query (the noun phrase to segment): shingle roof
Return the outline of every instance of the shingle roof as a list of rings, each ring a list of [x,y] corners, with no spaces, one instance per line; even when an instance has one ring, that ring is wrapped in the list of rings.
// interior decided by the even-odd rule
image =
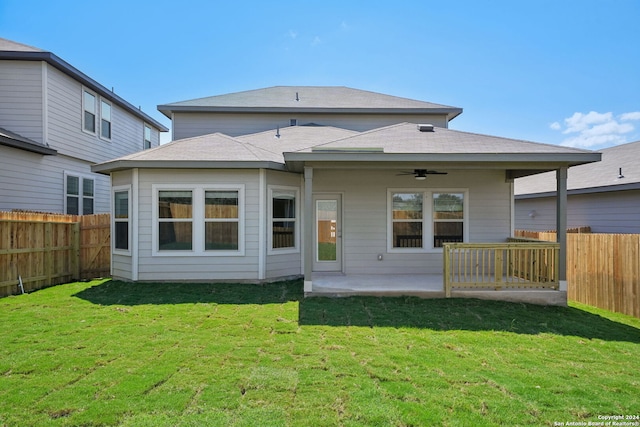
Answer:
[[[584,153],[588,151],[560,146],[472,133],[437,127],[432,131],[420,132],[415,123],[401,123],[360,133],[344,138],[323,144],[321,148],[384,148],[384,153],[421,153],[434,154],[467,153],[501,154],[510,153]]]
[[[577,164],[596,160],[592,152],[577,149],[463,132],[436,127],[433,132],[420,132],[414,123],[402,123],[361,133],[333,127],[317,126],[295,126],[238,137],[232,137],[218,133],[180,140],[149,150],[136,153],[97,165],[93,171],[104,172],[132,167],[271,167],[285,170],[285,163],[295,170],[299,170],[299,164],[292,166],[294,162],[311,160],[330,161],[367,161],[367,155],[372,153],[376,161],[421,161],[430,160],[451,162],[462,161],[475,164],[494,162],[547,162],[547,169],[549,163],[562,162]],[[332,152],[340,153],[334,158]]]
[[[602,161],[573,167],[568,170],[567,185],[568,191],[592,192],[607,191],[613,191],[634,188],[640,188],[640,168],[638,164],[640,157],[640,141],[607,148],[602,150]],[[548,194],[555,193],[556,189],[555,173],[543,173],[529,177],[520,178],[515,181],[514,191],[517,196]],[[623,178],[618,178],[621,167]]]
[[[4,51],[27,52],[45,52],[38,48],[6,39],[0,37],[0,51]]]
[[[0,128],[0,145],[8,146],[28,151],[46,155],[55,155],[57,151],[44,144],[35,141],[3,128]]]
[[[115,103],[133,115],[143,120],[149,124],[164,132],[168,131],[168,128],[130,103],[57,56],[53,53],[7,39],[0,38],[0,60],[42,61],[46,62],[56,68],[95,91],[105,98]]]
[[[336,113],[360,111],[377,112],[388,114],[393,113],[432,113],[447,114],[451,120],[462,112],[461,108],[427,102],[356,89],[342,86],[277,86],[266,88],[246,91],[159,105],[158,109],[170,118],[172,111],[237,111],[270,112],[276,111],[289,112],[332,112]]]

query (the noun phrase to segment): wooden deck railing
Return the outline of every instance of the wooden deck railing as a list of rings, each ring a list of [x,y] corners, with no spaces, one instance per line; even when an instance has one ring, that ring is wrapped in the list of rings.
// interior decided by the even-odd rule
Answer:
[[[549,242],[523,241],[511,242],[503,243],[447,243],[443,245],[444,266],[443,277],[446,297],[450,297],[452,288],[491,289],[524,289],[529,288],[558,289],[559,244]]]

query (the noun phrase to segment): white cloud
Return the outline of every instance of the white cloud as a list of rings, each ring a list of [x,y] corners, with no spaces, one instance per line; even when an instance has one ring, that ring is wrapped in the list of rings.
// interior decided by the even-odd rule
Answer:
[[[289,30],[288,33],[288,37],[290,37],[292,39],[296,39],[298,35],[298,33],[297,32],[293,30]]]
[[[318,36],[314,36],[316,37],[312,40],[311,45],[314,46],[320,45],[322,42],[321,38]]]
[[[576,112],[570,117],[564,119],[562,124],[559,122],[555,122],[550,125],[551,130],[560,131],[568,137],[560,144],[564,146],[591,149],[597,149],[622,144],[628,142],[628,136],[634,132],[636,128],[634,124],[629,122],[640,121],[640,112],[628,112],[615,117],[612,112],[600,113],[592,111],[587,113]]]
[[[630,113],[625,113],[620,116],[620,120],[625,121],[640,121],[640,112],[628,112]]]

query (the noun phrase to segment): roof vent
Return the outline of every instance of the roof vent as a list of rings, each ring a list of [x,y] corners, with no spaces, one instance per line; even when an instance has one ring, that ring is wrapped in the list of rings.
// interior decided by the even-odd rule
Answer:
[[[434,126],[431,124],[418,124],[417,127],[420,132],[433,132],[434,130]]]

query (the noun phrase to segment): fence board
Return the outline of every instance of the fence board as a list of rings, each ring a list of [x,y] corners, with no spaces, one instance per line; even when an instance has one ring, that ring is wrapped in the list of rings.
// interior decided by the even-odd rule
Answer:
[[[29,291],[74,280],[110,275],[110,214],[83,216],[23,212],[0,212],[0,296],[11,295],[19,292],[18,284],[21,277],[25,291]],[[82,230],[82,224],[87,224],[87,230]]]
[[[640,318],[640,234],[592,234],[581,230],[567,233],[567,268],[568,298],[578,302],[616,312],[627,314]],[[517,230],[515,235],[519,237],[534,238],[542,240],[555,241],[556,237],[556,232],[536,232]]]

